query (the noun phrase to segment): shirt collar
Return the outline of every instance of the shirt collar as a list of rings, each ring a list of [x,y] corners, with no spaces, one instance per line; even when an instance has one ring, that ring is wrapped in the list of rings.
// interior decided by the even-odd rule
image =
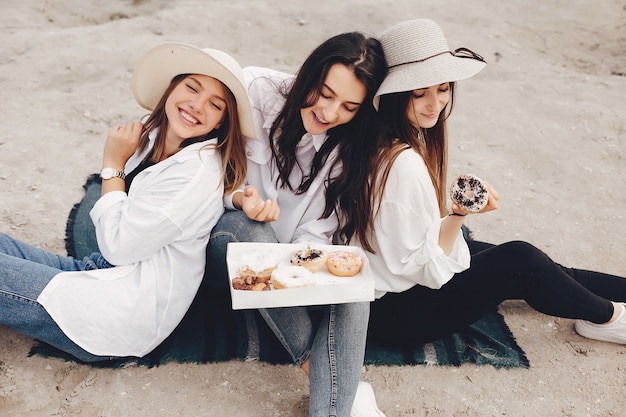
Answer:
[[[316,135],[312,135],[306,132],[302,137],[300,141],[297,146],[302,147],[309,145],[312,141],[313,148],[314,147],[316,152],[320,150],[321,147],[325,141],[327,137],[326,133]]]

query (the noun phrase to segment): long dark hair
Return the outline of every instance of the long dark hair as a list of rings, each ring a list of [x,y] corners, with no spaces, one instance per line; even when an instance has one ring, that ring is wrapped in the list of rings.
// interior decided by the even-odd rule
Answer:
[[[247,161],[245,153],[245,142],[241,129],[237,109],[236,99],[228,87],[222,83],[225,93],[225,107],[224,118],[220,127],[199,138],[189,138],[182,142],[181,148],[191,143],[202,141],[216,136],[218,140],[216,147],[220,151],[222,162],[222,175],[225,189],[225,193],[235,190],[244,182],[247,171]],[[154,162],[158,162],[165,158],[166,133],[169,123],[165,110],[165,104],[172,91],[185,79],[192,74],[181,74],[174,77],[153,111],[144,123],[145,129],[139,141],[138,148],[140,152],[148,146],[150,133],[154,130],[158,129],[153,147],[147,158]]]
[[[379,150],[373,159],[369,170],[370,182],[371,186],[368,190],[373,209],[370,213],[367,222],[367,228],[357,234],[363,247],[372,252],[371,241],[374,220],[382,202],[382,198],[390,170],[395,160],[401,152],[407,149],[412,149],[424,159],[426,165],[437,196],[440,213],[442,217],[446,215],[446,178],[448,150],[446,122],[452,111],[454,99],[455,83],[450,81],[450,100],[442,111],[437,123],[431,128],[416,128],[408,121],[407,114],[413,91],[387,94],[380,97],[379,113],[382,133]]]
[[[376,148],[377,116],[372,104],[373,95],[388,72],[382,47],[378,40],[358,32],[349,32],[332,37],[317,47],[304,62],[285,96],[285,103],[270,129],[270,142],[274,162],[278,170],[277,186],[286,187],[298,194],[305,193],[309,188],[336,148],[337,157],[332,163],[330,174],[341,166],[341,175],[326,177],[326,205],[321,218],[327,218],[336,212],[340,225],[336,235],[341,243],[348,242],[356,230],[362,227],[361,222],[365,221],[370,205],[365,199],[362,189],[367,180],[367,168]],[[330,68],[337,63],[342,64],[353,71],[357,79],[365,85],[368,93],[352,121],[327,131],[328,137],[313,159],[310,172],[302,172],[301,184],[290,184],[289,177],[294,168],[302,170],[296,158],[296,146],[305,133],[300,111],[316,103]]]

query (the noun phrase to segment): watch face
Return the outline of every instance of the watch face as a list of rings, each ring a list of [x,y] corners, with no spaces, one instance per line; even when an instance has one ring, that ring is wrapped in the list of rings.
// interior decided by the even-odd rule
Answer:
[[[102,179],[109,179],[113,177],[113,168],[107,167],[102,169],[100,175]]]

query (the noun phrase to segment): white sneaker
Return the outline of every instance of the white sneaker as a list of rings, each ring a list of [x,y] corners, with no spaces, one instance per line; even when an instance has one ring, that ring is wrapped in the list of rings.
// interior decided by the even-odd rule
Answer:
[[[378,408],[373,389],[369,383],[360,380],[351,412],[351,417],[385,417],[384,413]]]
[[[626,304],[621,303],[622,311],[615,321],[609,324],[596,324],[588,321],[580,320],[576,320],[575,325],[575,329],[578,334],[584,337],[597,340],[621,344],[626,344]]]

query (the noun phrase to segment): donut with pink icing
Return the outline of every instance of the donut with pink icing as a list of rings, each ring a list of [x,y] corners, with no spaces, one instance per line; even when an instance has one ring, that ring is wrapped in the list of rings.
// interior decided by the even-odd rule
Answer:
[[[326,267],[330,273],[337,276],[348,277],[353,276],[359,273],[363,264],[363,259],[358,254],[347,251],[338,251],[329,253],[326,258]]]

